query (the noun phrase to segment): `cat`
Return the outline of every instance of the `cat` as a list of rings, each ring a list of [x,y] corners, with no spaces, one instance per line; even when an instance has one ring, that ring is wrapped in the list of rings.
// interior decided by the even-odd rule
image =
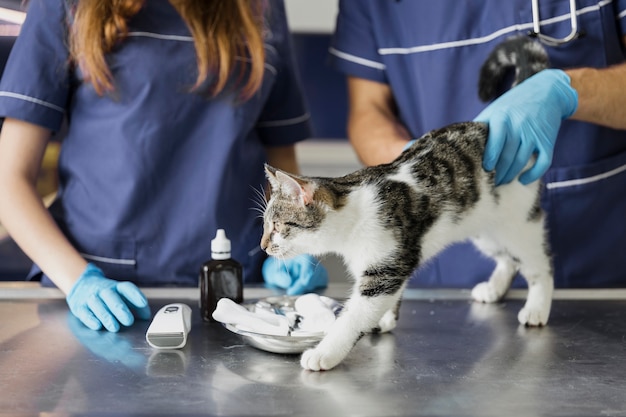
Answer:
[[[261,247],[269,256],[289,257],[304,253],[319,255],[333,252],[341,256],[355,283],[342,312],[317,346],[304,352],[301,357],[301,366],[309,371],[329,370],[340,363],[364,334],[374,331],[387,332],[396,326],[402,293],[414,270],[451,244],[469,239],[484,253],[495,260],[496,266],[488,280],[475,286],[470,293],[475,300],[487,303],[496,302],[503,297],[518,269],[525,278],[529,288],[526,302],[518,315],[519,323],[529,326],[541,326],[547,323],[551,307],[553,287],[551,254],[544,225],[545,214],[540,206],[540,181],[525,186],[518,181],[496,187],[493,172],[483,171],[482,162],[488,131],[487,124],[478,122],[461,122],[426,133],[391,163],[368,167],[338,178],[295,176],[266,165],[265,169],[271,190],[263,215],[264,226]],[[537,42],[525,37],[516,37],[504,41],[495,48],[481,69],[478,94],[484,99],[495,98],[509,68],[515,67],[517,83],[548,66],[547,53]]]

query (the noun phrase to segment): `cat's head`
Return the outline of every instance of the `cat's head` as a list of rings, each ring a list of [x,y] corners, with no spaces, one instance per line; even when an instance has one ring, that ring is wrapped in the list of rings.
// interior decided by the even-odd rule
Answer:
[[[265,209],[263,218],[264,222],[261,248],[270,255],[280,257],[291,257],[302,253],[321,254],[320,248],[316,247],[319,240],[322,224],[331,207],[328,203],[327,192],[315,179],[289,174],[266,165],[265,170],[271,189],[271,194]]]

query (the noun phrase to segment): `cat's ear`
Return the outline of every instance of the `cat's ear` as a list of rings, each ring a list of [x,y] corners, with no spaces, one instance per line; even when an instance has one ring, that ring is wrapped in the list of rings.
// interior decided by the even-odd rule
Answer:
[[[276,177],[276,174],[277,170],[271,166],[267,164],[264,165],[266,176],[272,189],[273,190],[278,191],[280,188],[280,183]]]
[[[314,184],[307,182],[301,182],[289,175],[280,171],[276,170],[275,175],[276,180],[280,183],[280,190],[302,204],[303,205],[307,205],[313,202],[314,193],[316,188]]]

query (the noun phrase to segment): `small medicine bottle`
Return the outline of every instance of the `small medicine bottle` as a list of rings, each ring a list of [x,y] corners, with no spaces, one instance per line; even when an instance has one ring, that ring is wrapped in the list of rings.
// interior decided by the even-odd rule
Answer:
[[[231,242],[226,236],[224,229],[218,229],[215,238],[211,242],[211,259],[202,265],[199,277],[200,297],[200,308],[203,321],[216,321],[212,318],[212,314],[216,307],[218,300],[222,298],[228,298],[238,303],[243,302],[243,282],[242,265],[231,257]]]

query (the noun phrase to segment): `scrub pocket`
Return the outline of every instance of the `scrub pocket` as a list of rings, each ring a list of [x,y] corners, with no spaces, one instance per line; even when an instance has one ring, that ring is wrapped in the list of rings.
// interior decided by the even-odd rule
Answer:
[[[549,173],[545,178],[560,179],[546,181],[543,199],[544,206],[548,214],[548,229],[554,257],[555,283],[557,287],[611,287],[626,286],[626,187],[626,153],[618,155],[583,167],[556,169]]]
[[[134,241],[124,240],[107,240],[93,236],[89,237],[82,235],[80,244],[76,239],[68,237],[70,241],[84,259],[102,269],[106,277],[112,279],[136,282],[136,246]],[[32,281],[41,281],[42,286],[55,286],[53,282],[46,276],[42,272],[38,265],[34,264],[25,280]]]
[[[72,242],[83,258],[97,266],[103,270],[106,276],[113,279],[135,281],[136,267],[136,246],[134,241],[122,239],[106,239],[96,236],[91,236],[82,233],[79,239],[72,239]]]

